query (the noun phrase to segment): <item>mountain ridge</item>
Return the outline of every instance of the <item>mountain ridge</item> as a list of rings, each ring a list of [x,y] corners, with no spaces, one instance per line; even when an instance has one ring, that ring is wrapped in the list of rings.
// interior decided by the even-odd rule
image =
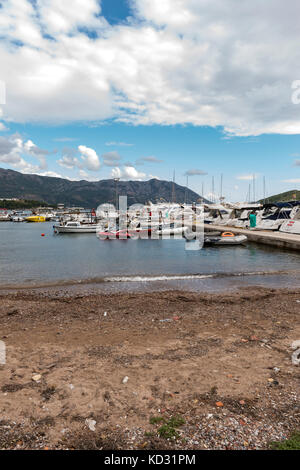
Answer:
[[[114,179],[109,179],[90,182],[85,180],[73,181],[64,178],[25,174],[13,170],[0,168],[0,198],[13,198],[35,200],[41,200],[48,204],[55,204],[62,203],[69,206],[81,206],[87,208],[95,207],[102,203],[111,203],[115,204],[116,196],[116,184]],[[168,201],[172,200],[172,194],[173,182],[155,179],[151,179],[147,181],[118,181],[118,195],[127,195],[129,205],[136,203],[140,203],[144,204],[150,201],[154,203],[161,200]],[[199,194],[183,186],[174,183],[175,190],[176,202],[184,203],[186,199],[187,203],[197,202],[201,197]],[[205,198],[203,202],[208,202]]]
[[[287,191],[271,196],[266,197],[265,200],[266,203],[287,202],[295,200],[299,201],[300,199],[300,191],[295,189],[293,190]],[[261,199],[259,202],[263,203],[265,199]],[[296,197],[293,196],[296,195]]]

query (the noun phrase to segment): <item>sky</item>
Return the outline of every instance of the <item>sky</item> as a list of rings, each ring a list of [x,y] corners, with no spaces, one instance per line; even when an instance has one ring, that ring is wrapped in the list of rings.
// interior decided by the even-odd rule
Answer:
[[[175,171],[175,181],[217,201],[221,194],[229,201],[261,199],[265,193],[269,195],[300,188],[300,57],[298,20],[300,12],[298,0],[255,0],[251,2],[231,0],[96,0],[6,0],[0,2],[0,167],[28,173],[91,181],[116,177],[126,180],[172,179]]]

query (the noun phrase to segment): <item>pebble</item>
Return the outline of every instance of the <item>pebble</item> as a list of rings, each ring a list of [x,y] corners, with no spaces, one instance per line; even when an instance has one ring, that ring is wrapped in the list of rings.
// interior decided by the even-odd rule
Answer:
[[[41,380],[42,376],[40,374],[36,374],[32,376],[32,380],[36,382],[39,382]]]
[[[96,430],[95,425],[96,427],[96,423],[97,424],[95,420],[91,419],[88,419],[88,417],[85,421],[86,424],[91,431],[95,432]]]

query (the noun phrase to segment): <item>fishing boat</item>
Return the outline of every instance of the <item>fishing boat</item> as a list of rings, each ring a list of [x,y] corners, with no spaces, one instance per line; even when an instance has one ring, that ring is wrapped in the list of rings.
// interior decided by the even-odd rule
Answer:
[[[228,246],[239,245],[244,244],[247,240],[247,236],[243,235],[235,235],[234,233],[230,232],[224,232],[219,235],[214,235],[212,236],[208,234],[205,234],[204,239],[204,245],[224,246]]]
[[[85,224],[81,223],[78,221],[69,221],[68,223],[53,226],[54,232],[59,233],[96,233],[97,229],[97,224]]]

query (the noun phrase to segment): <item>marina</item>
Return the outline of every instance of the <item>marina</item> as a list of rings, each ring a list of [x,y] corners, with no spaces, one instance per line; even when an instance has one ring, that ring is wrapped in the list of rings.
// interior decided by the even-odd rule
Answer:
[[[248,243],[235,246],[221,247],[209,245],[200,250],[194,251],[186,250],[186,242],[184,238],[155,239],[99,240],[95,233],[54,234],[52,221],[41,224],[14,224],[10,222],[2,222],[0,226],[1,249],[0,256],[1,269],[0,274],[0,283],[1,287],[22,285],[31,286],[66,283],[72,284],[88,283],[112,288],[112,282],[116,290],[127,287],[131,289],[148,284],[150,289],[156,289],[162,282],[164,287],[168,286],[188,288],[189,285],[198,290],[204,289],[209,283],[209,289],[219,289],[222,285],[228,288],[230,280],[235,287],[238,283],[252,282],[279,285],[284,282],[292,286],[299,273],[300,255],[295,251],[289,251],[265,245]]]

